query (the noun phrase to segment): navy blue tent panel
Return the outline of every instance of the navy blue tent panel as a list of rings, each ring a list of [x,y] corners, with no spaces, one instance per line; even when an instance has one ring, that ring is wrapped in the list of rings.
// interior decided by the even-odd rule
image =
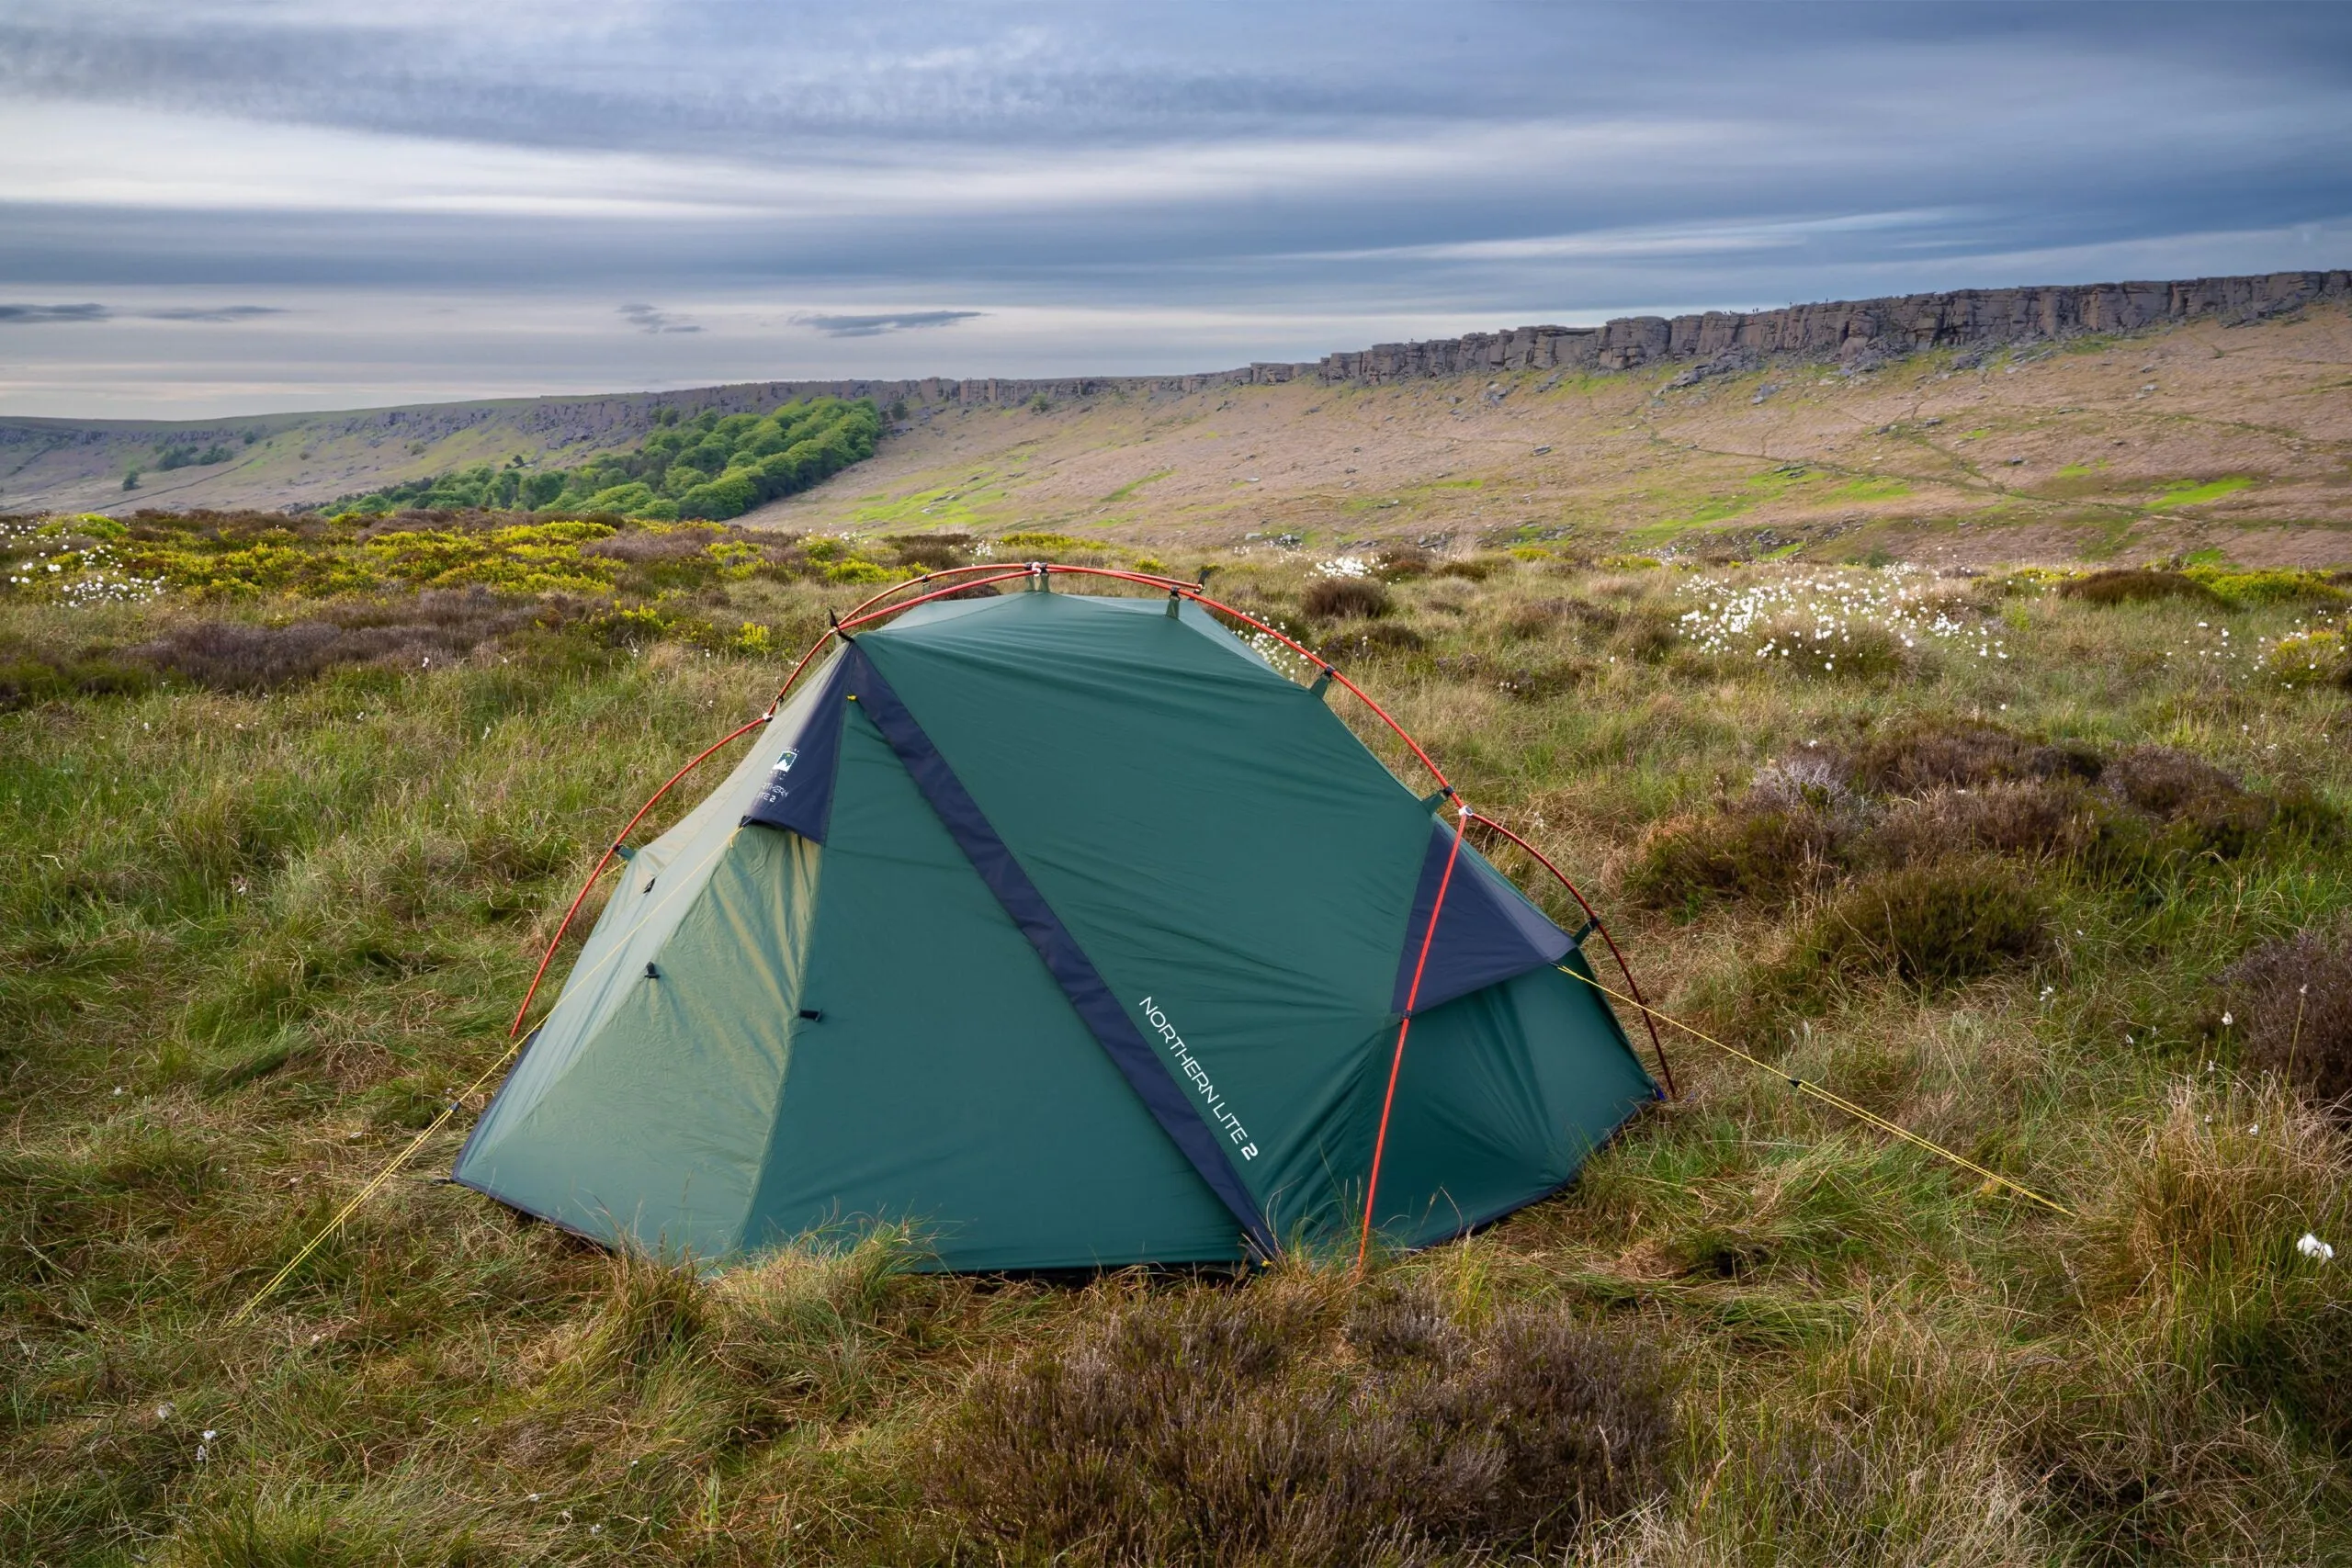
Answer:
[[[1447,881],[1446,869],[1456,834],[1452,825],[1433,824],[1396,979],[1391,1007],[1397,1012],[1422,1012],[1529,970],[1556,964],[1573,945],[1571,939],[1497,872],[1473,846],[1464,842]],[[1446,895],[1424,966],[1421,963],[1422,942],[1442,882]],[[1417,965],[1422,969],[1418,997],[1411,991]]]

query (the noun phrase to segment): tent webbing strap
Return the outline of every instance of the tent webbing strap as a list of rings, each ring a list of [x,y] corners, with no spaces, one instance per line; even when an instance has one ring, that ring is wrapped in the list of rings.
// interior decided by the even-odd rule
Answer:
[[[1986,1183],[2007,1190],[2068,1218],[2078,1218],[2071,1209],[1951,1149],[1917,1134],[1817,1084],[1786,1073],[1756,1057],[1571,968],[1560,964],[1560,972],[1567,974],[1600,991],[1767,1073],[1782,1078],[1801,1093],[1807,1094],[1873,1127],[1908,1142],[1985,1179]]]
[[[1082,1022],[1149,1114],[1239,1224],[1250,1247],[1268,1261],[1280,1255],[1280,1245],[1204,1110],[1177,1081],[1095,966],[911,712],[862,649],[849,650],[849,691],[1015,927],[1027,939]]]

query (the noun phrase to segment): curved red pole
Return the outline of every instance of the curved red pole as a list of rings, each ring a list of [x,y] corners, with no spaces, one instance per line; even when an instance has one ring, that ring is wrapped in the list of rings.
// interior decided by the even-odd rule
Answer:
[[[1602,936],[1625,979],[1633,998],[1641,1010],[1670,1098],[1679,1094],[1652,1013],[1628,964],[1601,918],[1573,883],[1552,862],[1520,835],[1492,818],[1473,811],[1466,816],[1494,829],[1527,853],[1555,877],[1567,890],[1592,922],[1594,929]]]
[[[1408,1034],[1438,922],[1466,829],[1469,814],[1466,807],[1457,807],[1457,831],[1451,845],[1419,950],[1394,1051],[1370,1169],[1356,1268],[1360,1274],[1366,1260],[1374,1218],[1377,1184],[1385,1151],[1385,1145]]]
[[[651,795],[614,839],[589,874],[559,925],[539,963],[509,1031],[510,1040],[519,1034],[537,991],[568,929],[595,881],[629,834],[662,798],[704,760],[741,735],[768,722],[769,715],[763,715],[736,728],[695,756]]]
[[[870,606],[910,587],[930,582],[938,578],[989,571],[1003,573],[980,583],[959,583],[956,588],[970,588],[1029,574],[1026,564],[1009,568],[1002,563],[986,563],[978,565],[938,570],[891,585],[854,605],[847,617],[841,617],[814,641],[797,663],[766,711],[772,716],[802,672],[843,626],[854,625],[875,617],[865,615]],[[875,614],[888,614],[923,601],[918,598]],[[943,595],[927,594],[925,599]]]
[[[1356,698],[1394,732],[1444,791],[1452,794],[1450,782],[1430,755],[1393,716],[1324,657],[1277,628],[1246,612],[1210,597],[1198,584],[1158,574],[1047,562],[1035,562],[1002,569],[994,564],[944,570],[899,584],[868,599],[841,623],[843,627],[866,623],[956,590],[940,590],[898,604],[868,612],[865,607],[899,590],[948,575],[999,570],[1005,575],[986,579],[989,583],[1027,575],[1077,575],[1125,581],[1163,590],[1231,617],[1271,637],[1307,660]],[[958,587],[981,585],[965,582]]]
[[[1026,565],[997,569],[997,575],[950,584],[898,603],[842,618],[836,631],[847,631],[932,601],[997,583],[1028,578],[1034,575],[1032,569]]]

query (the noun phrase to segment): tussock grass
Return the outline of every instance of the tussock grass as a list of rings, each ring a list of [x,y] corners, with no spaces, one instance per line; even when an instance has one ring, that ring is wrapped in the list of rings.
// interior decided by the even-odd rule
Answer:
[[[1834,673],[1690,635],[1691,572],[1521,555],[1385,559],[1385,615],[1311,621],[1314,561],[1273,552],[1234,559],[1213,584],[1323,646],[1432,747],[1467,798],[1544,846],[1602,905],[1663,1008],[2059,1200],[2074,1217],[2041,1213],[1668,1032],[1686,1097],[1634,1122],[1566,1192],[1471,1239],[1381,1266],[1364,1288],[1300,1261],[1253,1280],[973,1280],[924,1273],[919,1234],[828,1236],[725,1272],[603,1254],[440,1183],[464,1119],[241,1326],[229,1317],[387,1157],[499,1055],[513,1004],[576,880],[654,782],[766,701],[787,649],[868,581],[975,558],[962,536],[783,542],[619,530],[566,546],[566,571],[612,574],[613,596],[441,589],[0,604],[0,1560],[40,1563],[1499,1561],[1686,1563],[2312,1562],[2352,1556],[2352,1145],[2341,1112],[2352,692],[2218,655],[2290,635],[2309,592],[2198,577],[2213,598],[2095,599],[1906,579],[1905,604],[1951,624],[1880,665],[1841,653]],[[418,518],[369,561],[443,547],[489,571],[503,521]],[[297,584],[368,545],[294,519],[275,558]],[[1721,591],[1811,613],[1803,573],[1727,567]],[[263,561],[241,524],[186,545],[215,577]],[[1856,577],[1838,592],[1849,632],[1899,596]]]

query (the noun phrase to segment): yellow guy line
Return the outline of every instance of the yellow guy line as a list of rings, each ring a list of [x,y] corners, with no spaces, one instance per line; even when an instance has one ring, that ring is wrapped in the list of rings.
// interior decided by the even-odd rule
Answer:
[[[531,1036],[527,1033],[511,1043],[502,1056],[449,1102],[446,1109],[351,1198],[310,1241],[228,1320],[229,1328],[240,1325],[403,1166],[448,1122],[464,1103],[520,1051]],[[609,964],[639,931],[683,889],[674,889],[648,908],[596,964],[566,981],[566,989]],[[730,845],[736,835],[731,832],[686,874],[689,879]]]
[[[1561,972],[1578,979],[1611,997],[1754,1066],[1784,1079],[1801,1092],[1809,1094],[1866,1123],[1902,1139],[1984,1178],[1987,1182],[2007,1190],[2069,1218],[2077,1218],[2072,1210],[2041,1194],[1914,1133],[1822,1087],[1789,1074],[1566,965],[1557,965]]]
[[[445,1108],[443,1111],[334,1214],[331,1220],[275,1276],[251,1297],[228,1322],[228,1327],[237,1327],[372,1196],[448,1122],[465,1101],[511,1060],[527,1038],[511,1043],[506,1052]]]

